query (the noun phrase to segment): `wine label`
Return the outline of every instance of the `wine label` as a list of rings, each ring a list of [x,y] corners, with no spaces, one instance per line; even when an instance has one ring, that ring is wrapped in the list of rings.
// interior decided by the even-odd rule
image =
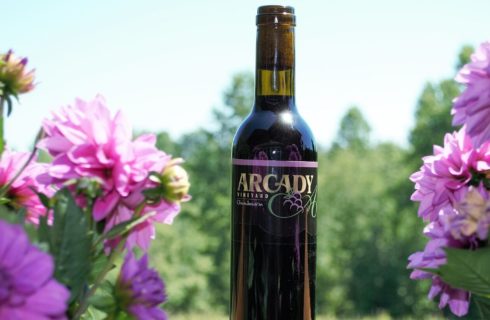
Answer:
[[[279,236],[292,236],[306,229],[309,234],[316,235],[316,229],[317,170],[318,163],[309,161],[289,161],[233,159],[233,196],[233,213],[235,222],[239,223],[259,226],[268,233]]]

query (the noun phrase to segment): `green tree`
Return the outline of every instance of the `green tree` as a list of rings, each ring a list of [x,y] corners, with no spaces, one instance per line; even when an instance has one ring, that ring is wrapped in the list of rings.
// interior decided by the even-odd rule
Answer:
[[[225,313],[228,307],[229,295],[230,245],[230,153],[233,136],[242,120],[251,109],[253,102],[253,76],[249,73],[240,73],[233,77],[231,85],[224,93],[224,105],[213,110],[214,126],[210,129],[199,129],[183,136],[174,144],[167,133],[158,134],[158,146],[167,152],[186,159],[185,166],[191,176],[191,189],[192,201],[185,204],[171,231],[166,228],[160,230],[158,235],[163,248],[167,248],[165,243],[170,243],[169,254],[158,251],[158,244],[154,245],[158,261],[161,261],[163,274],[172,282],[169,288],[169,307],[171,311],[180,312],[203,310]]]
[[[170,312],[188,312],[209,311],[211,303],[209,292],[208,275],[213,268],[211,259],[207,253],[207,236],[199,229],[194,220],[200,215],[199,207],[193,201],[183,204],[183,210],[171,225],[157,225],[156,238],[150,249],[150,256],[153,264],[162,275],[166,284],[166,288],[169,299],[164,308]],[[182,148],[180,142],[174,142],[167,132],[159,132],[156,144],[158,148],[175,157],[182,157]],[[191,183],[195,184],[199,179],[199,175],[191,175]],[[193,186],[190,193],[194,193]],[[186,169],[188,164],[183,164]]]
[[[222,107],[213,109],[213,116],[218,129],[212,132],[212,137],[218,141],[222,148],[226,149],[226,152],[230,153],[232,140],[235,133],[243,119],[249,114],[252,108],[254,100],[254,81],[253,74],[246,72],[242,72],[233,76],[231,86],[224,92],[223,99],[224,103]]]
[[[454,98],[460,94],[460,86],[452,79],[447,79],[437,83],[427,83],[424,88],[416,106],[415,125],[411,131],[409,137],[409,141],[412,149],[411,158],[416,159],[432,153],[433,144],[442,145],[445,133],[451,132],[457,129],[452,126],[452,122],[451,111]],[[469,46],[465,46],[461,50],[458,56],[458,60],[455,68],[459,69],[469,61],[473,48]]]
[[[318,240],[317,287],[318,305],[320,313],[334,313],[342,317],[350,317],[360,314],[371,314],[384,310],[397,317],[404,315],[422,315],[424,311],[434,309],[426,298],[427,284],[411,281],[406,267],[408,256],[422,245],[422,236],[417,230],[421,230],[422,225],[413,210],[399,210],[397,200],[393,195],[393,189],[408,177],[410,169],[405,163],[406,151],[392,144],[379,144],[364,149],[361,154],[355,147],[335,150],[321,155],[320,160],[318,222]]]
[[[207,248],[206,252],[210,257],[213,264],[213,269],[209,274],[209,293],[215,310],[226,311],[228,307],[229,297],[230,247],[230,201],[231,183],[230,158],[232,139],[239,125],[251,108],[253,103],[253,76],[249,73],[240,73],[233,77],[231,85],[224,93],[224,105],[213,112],[217,128],[213,130],[201,130],[197,134],[187,135],[182,139],[183,153],[187,158],[191,176],[200,177],[194,184],[193,191],[195,195],[195,205],[199,207],[199,217],[196,217],[195,221],[199,228],[207,237]]]
[[[413,153],[412,154],[415,158],[419,158],[424,155],[431,154],[434,143],[435,144],[441,145],[445,133],[453,131],[451,113],[452,101],[460,92],[459,87],[455,81],[451,80],[445,80],[437,84],[426,84],[418,101],[416,109],[416,121],[415,126],[412,130],[409,138]]]
[[[434,145],[442,145],[444,135],[458,129],[452,126],[451,108],[453,99],[460,93],[460,86],[452,79],[448,79],[435,83],[427,83],[418,99],[415,116],[415,125],[409,135],[410,149],[405,158],[406,168],[411,172],[417,171],[422,164],[421,157],[432,154]],[[414,190],[414,185],[407,178],[393,185],[390,192],[391,196],[396,202],[396,210],[409,220],[413,220],[416,215],[418,204],[410,201],[409,196]],[[423,295],[430,285],[430,281],[419,282],[415,286],[417,294],[407,295],[413,302],[410,313],[415,314],[420,314],[435,307],[435,303],[429,303]],[[427,241],[422,235],[423,224],[421,218],[414,222],[411,231],[413,238],[411,251],[422,251]],[[473,47],[465,46],[460,51],[456,65],[457,70],[469,62]]]
[[[469,62],[470,62],[471,55],[473,54],[474,50],[473,46],[469,45],[464,45],[466,46],[463,46],[459,53],[458,57],[458,61],[456,65],[456,69],[458,70],[462,68],[463,66]]]
[[[337,136],[330,151],[320,150],[318,213],[317,292],[319,313],[333,313],[343,316],[365,315],[385,311],[396,317],[408,315],[418,317],[437,312],[436,304],[426,299],[429,282],[412,281],[406,268],[408,255],[422,249],[426,241],[422,234],[423,223],[416,213],[418,206],[409,200],[414,185],[407,178],[421,165],[420,156],[432,153],[432,144],[441,144],[444,133],[452,130],[450,112],[452,100],[459,92],[459,87],[452,79],[426,85],[417,103],[415,125],[409,136],[410,145],[408,150],[389,143],[373,144],[369,140],[370,127],[357,107],[351,107],[342,119]],[[174,142],[166,132],[157,136],[158,146],[171,155],[185,157],[185,166],[191,177],[193,200],[183,206],[183,211],[171,227],[163,226],[158,229],[156,242],[152,246],[153,264],[159,267],[167,283],[169,298],[166,308],[174,312],[194,312],[198,311],[227,312],[229,298],[230,236],[230,152],[232,138],[239,124],[249,112],[253,103],[253,77],[249,72],[234,75],[230,86],[224,93],[222,106],[213,110],[214,121],[211,127],[198,129],[183,136]],[[459,65],[467,62],[471,49],[465,46],[459,56]]]
[[[358,107],[351,106],[341,120],[339,130],[333,146],[334,149],[341,148],[349,148],[359,150],[363,150],[369,146],[371,128]]]

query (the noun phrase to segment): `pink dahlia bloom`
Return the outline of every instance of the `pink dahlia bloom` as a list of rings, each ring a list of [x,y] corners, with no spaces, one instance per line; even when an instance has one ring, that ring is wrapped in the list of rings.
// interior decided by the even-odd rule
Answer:
[[[135,227],[129,235],[127,239],[127,246],[130,248],[137,246],[146,251],[148,250],[151,242],[155,237],[156,232],[154,224],[157,223],[172,224],[174,218],[180,211],[180,205],[177,203],[170,203],[166,201],[162,201],[155,205],[145,205],[140,214],[155,213],[149,218]],[[121,201],[110,213],[107,217],[104,231],[106,232],[119,223],[129,220],[134,216],[134,210],[131,205],[128,205],[126,201]],[[106,244],[110,248],[114,248],[119,243],[120,239],[115,239]]]
[[[29,243],[27,236],[20,226],[8,224],[0,220],[0,319],[67,319],[65,314],[70,294],[66,288],[53,279],[54,265],[53,258]]]
[[[416,252],[409,257],[408,269],[414,269],[409,277],[414,280],[427,279],[432,279],[432,286],[429,293],[429,299],[433,299],[440,294],[439,304],[439,308],[442,309],[448,305],[452,313],[458,316],[463,316],[468,312],[470,296],[470,292],[454,288],[443,282],[441,278],[437,276],[419,269],[424,268],[430,268],[435,269],[446,263],[446,256],[444,250],[445,247],[466,248],[472,247],[476,242],[472,238],[458,239],[453,238],[449,229],[445,222],[439,221],[430,223],[425,229],[424,234],[430,238],[423,252]],[[444,217],[451,216],[451,212],[445,212]]]
[[[116,286],[116,294],[120,307],[131,315],[140,320],[167,320],[166,313],[158,306],[166,301],[165,287],[163,282],[156,271],[148,267],[148,256],[144,255],[138,262],[132,253],[128,253],[123,264]]]
[[[133,187],[145,180],[147,173],[146,160],[148,150],[144,148],[135,148],[135,145],[139,146],[138,141],[132,143],[132,131],[129,124],[120,111],[113,118],[102,96],[98,96],[92,101],[85,101],[77,99],[73,106],[68,106],[53,114],[53,120],[46,119],[42,125],[47,137],[39,142],[39,146],[51,154],[55,158],[50,168],[48,177],[52,183],[63,183],[70,179],[77,179],[82,177],[97,178],[102,184],[104,190],[113,191],[122,196],[127,196]],[[163,157],[155,149],[154,156]]]
[[[456,81],[467,86],[461,95],[454,100],[454,105],[452,111],[454,125],[466,125],[468,133],[472,138],[475,146],[479,146],[484,142],[490,140],[490,122],[487,120],[490,119],[490,42],[484,42],[471,57],[471,62],[465,65],[460,71],[456,77]]]
[[[414,182],[416,191],[411,195],[411,200],[420,202],[418,214],[425,219],[432,221],[436,220],[440,210],[455,203],[455,194],[458,190],[467,188],[468,183],[471,181],[473,172],[486,164],[486,157],[473,148],[470,138],[465,132],[464,128],[452,134],[446,134],[444,142],[444,147],[434,146],[434,155],[422,158],[424,163],[419,171],[411,175],[410,179]]]
[[[27,212],[26,220],[35,224],[39,224],[39,217],[47,214],[46,208],[42,204],[38,196],[33,190],[49,195],[52,195],[52,190],[37,182],[36,177],[45,173],[48,165],[37,163],[34,158],[29,165],[21,173],[11,185],[7,191],[6,196],[9,200],[8,205],[15,209],[25,208]],[[0,161],[0,186],[6,186],[17,174],[24,164],[28,161],[29,153],[15,152],[6,150],[1,156]]]
[[[120,111],[113,117],[101,96],[97,96],[93,101],[76,100],[74,106],[68,106],[53,114],[53,119],[44,121],[43,126],[47,136],[38,145],[55,157],[48,173],[41,179],[45,183],[52,183],[60,185],[72,179],[89,178],[96,179],[101,182],[102,194],[96,201],[93,210],[94,220],[105,222],[107,231],[116,224],[131,219],[135,211],[146,200],[141,192],[152,184],[148,177],[150,172],[162,172],[170,161],[171,157],[155,147],[156,139],[154,135],[146,134],[133,140],[131,126]],[[146,205],[140,213],[144,214],[151,210],[157,211],[153,217],[135,228],[128,241],[129,245],[138,245],[146,250],[155,234],[153,222],[171,223],[173,218],[179,211],[181,207],[163,203],[151,207]]]

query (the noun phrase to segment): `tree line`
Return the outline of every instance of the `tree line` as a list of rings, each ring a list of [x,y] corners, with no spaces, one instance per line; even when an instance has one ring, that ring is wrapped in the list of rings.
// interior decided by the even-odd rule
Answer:
[[[412,281],[406,268],[408,255],[423,248],[425,241],[422,234],[423,224],[417,216],[417,206],[409,200],[414,185],[407,178],[421,166],[421,157],[431,153],[433,144],[442,144],[444,133],[453,131],[450,113],[453,98],[459,94],[460,88],[451,78],[435,83],[427,83],[421,93],[416,106],[415,125],[408,134],[408,146],[400,146],[390,142],[373,142],[370,138],[370,126],[357,106],[351,106],[340,122],[337,135],[331,146],[319,148],[318,240],[317,259],[317,306],[319,313],[341,316],[366,315],[385,312],[394,317],[409,316],[421,317],[430,314],[440,314],[435,303],[427,300],[429,282]],[[157,146],[169,154],[180,155],[186,159],[185,166],[191,177],[193,200],[183,206],[183,210],[172,225],[159,228],[155,242],[152,246],[153,265],[157,267],[165,279],[169,298],[165,308],[173,313],[200,312],[227,312],[229,299],[230,241],[230,151],[232,138],[238,126],[251,109],[254,94],[253,75],[249,73],[240,73],[233,76],[231,84],[224,93],[223,105],[213,110],[213,122],[210,127],[197,129],[174,140],[165,131],[158,134]],[[455,71],[469,60],[472,48],[467,46],[462,48],[457,60]]]

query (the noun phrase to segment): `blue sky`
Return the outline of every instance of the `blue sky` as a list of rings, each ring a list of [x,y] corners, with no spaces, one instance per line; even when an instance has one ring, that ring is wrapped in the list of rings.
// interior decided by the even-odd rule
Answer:
[[[212,107],[221,105],[223,92],[236,72],[253,70],[255,63],[255,15],[257,7],[272,2],[250,0],[246,1],[153,1],[105,0],[67,1],[1,0],[3,31],[0,36],[0,51],[12,48],[20,55],[30,57],[29,65],[36,68],[39,85],[35,91],[21,97],[21,104],[16,106],[6,125],[8,143],[17,148],[28,148],[43,118],[49,115],[49,111],[70,103],[77,97],[89,99],[101,92],[113,110],[123,109],[136,129],[168,131],[175,137],[210,123]],[[359,0],[299,1],[275,1],[275,3],[295,6],[297,17],[296,39],[297,49],[297,102],[299,110],[309,123],[321,145],[328,145],[334,137],[341,117],[350,105],[358,105],[372,126],[374,138],[406,144],[407,134],[412,125],[415,103],[425,83],[453,76],[457,53],[463,44],[475,45],[490,39],[488,19],[490,0],[437,0],[425,1],[383,0],[363,1]]]

